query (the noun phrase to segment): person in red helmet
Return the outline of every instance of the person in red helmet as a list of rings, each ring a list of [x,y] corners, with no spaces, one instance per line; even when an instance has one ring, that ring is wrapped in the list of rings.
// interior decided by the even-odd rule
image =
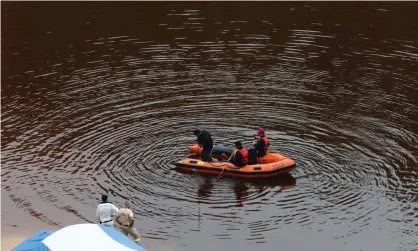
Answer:
[[[269,141],[267,137],[265,135],[265,131],[263,128],[259,128],[257,132],[256,140],[254,142],[254,148],[250,149],[249,148],[248,154],[249,152],[249,164],[258,164],[257,159],[257,157],[261,157],[265,156],[268,150],[269,144],[270,146]]]
[[[265,156],[268,151],[269,145],[270,145],[269,142],[268,138],[265,136],[265,132],[264,128],[259,128],[258,132],[257,133],[258,137],[255,142],[254,147],[257,151],[257,157],[261,157]]]

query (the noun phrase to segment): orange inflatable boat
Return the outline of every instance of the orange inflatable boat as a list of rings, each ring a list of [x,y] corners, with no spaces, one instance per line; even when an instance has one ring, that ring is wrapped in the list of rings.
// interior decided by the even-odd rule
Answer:
[[[295,161],[283,155],[268,152],[264,157],[257,157],[257,164],[246,165],[240,168],[231,163],[227,162],[213,161],[215,162],[205,162],[195,158],[186,158],[180,161],[173,163],[180,169],[186,171],[194,172],[217,175],[245,178],[266,178],[290,172],[296,167]],[[219,146],[214,146],[212,153],[212,157],[227,159],[233,152],[234,148]],[[190,151],[200,156],[202,149],[197,145],[189,146]]]

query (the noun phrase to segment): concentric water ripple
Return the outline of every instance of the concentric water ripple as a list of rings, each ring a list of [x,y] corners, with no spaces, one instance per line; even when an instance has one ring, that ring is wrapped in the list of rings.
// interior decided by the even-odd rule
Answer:
[[[270,7],[249,3],[240,7],[229,4],[134,4],[90,3],[81,11],[77,5],[66,3],[65,12],[57,5],[31,4],[37,13],[25,11],[27,19],[18,19],[16,13],[24,8],[24,3],[9,3],[3,31],[4,35],[2,97],[2,188],[17,206],[46,223],[58,226],[73,224],[74,220],[95,222],[95,208],[101,193],[108,193],[112,201],[120,207],[125,199],[132,200],[137,225],[146,246],[149,239],[165,241],[179,250],[250,250],[256,245],[269,250],[279,244],[287,250],[301,250],[308,245],[314,249],[337,250],[412,250],[417,247],[418,205],[418,147],[417,127],[418,115],[417,34],[388,28],[387,21],[395,15],[403,15],[402,24],[418,21],[412,11],[388,4],[375,9],[371,4],[362,6],[359,20],[372,24],[371,32],[350,20],[358,7],[347,4],[347,12],[322,4],[311,5],[275,3]],[[197,126],[213,133],[215,144],[230,145],[238,139],[250,147],[257,127],[265,127],[271,143],[271,150],[294,158],[298,167],[292,174],[268,180],[239,180],[184,173],[175,170],[172,162],[190,155],[186,146],[196,143],[192,132]],[[371,13],[379,17],[379,22],[370,17]],[[36,17],[40,25],[32,27]],[[364,238],[381,241],[364,242]],[[269,10],[277,9],[273,16]]]

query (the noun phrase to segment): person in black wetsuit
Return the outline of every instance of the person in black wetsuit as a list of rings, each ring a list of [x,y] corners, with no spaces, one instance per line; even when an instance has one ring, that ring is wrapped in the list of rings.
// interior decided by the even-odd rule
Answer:
[[[202,131],[198,129],[195,129],[194,131],[194,135],[197,136],[197,141],[198,143],[203,149],[201,158],[203,161],[210,162],[212,161],[211,152],[213,148],[213,140],[210,133],[209,132],[204,130]]]

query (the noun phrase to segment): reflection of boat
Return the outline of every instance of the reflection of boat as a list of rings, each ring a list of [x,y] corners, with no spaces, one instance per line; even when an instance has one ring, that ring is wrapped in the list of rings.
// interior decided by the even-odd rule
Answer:
[[[278,186],[283,190],[288,189],[295,186],[296,184],[296,178],[291,175],[292,174],[287,173],[277,177],[271,178],[261,179],[257,179],[251,180],[251,184],[255,187],[261,188],[263,189],[268,188],[272,188]]]
[[[285,156],[274,153],[268,153],[262,157],[257,157],[257,164],[246,165],[240,168],[229,162],[206,162],[192,158],[186,158],[180,161],[173,163],[181,170],[201,173],[244,178],[266,178],[290,172],[296,167],[295,161]],[[227,158],[231,155],[234,149],[230,147],[218,146],[214,146],[212,154],[215,157]],[[193,145],[188,148],[193,152],[200,155],[203,148]]]
[[[294,187],[296,184],[296,180],[291,174],[287,173],[276,177],[261,179],[241,179],[229,180],[230,184],[232,187],[236,197],[236,205],[234,206],[240,207],[244,206],[243,203],[250,199],[254,193],[257,194],[265,194],[265,189],[272,189],[276,187],[280,187],[280,191]],[[212,188],[214,187],[213,180],[216,180],[216,177],[210,176],[202,175],[203,179],[198,181],[199,185],[197,192],[197,196],[203,200],[198,202],[206,203],[207,198],[212,197]],[[222,205],[218,205],[218,207],[222,207]],[[226,205],[227,208],[231,205]]]

